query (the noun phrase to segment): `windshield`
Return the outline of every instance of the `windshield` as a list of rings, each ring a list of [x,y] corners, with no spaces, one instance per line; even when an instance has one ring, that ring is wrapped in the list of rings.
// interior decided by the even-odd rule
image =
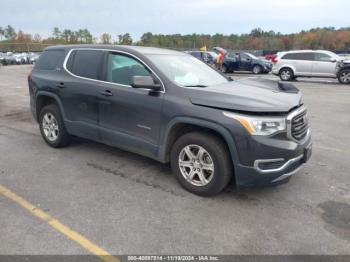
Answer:
[[[253,59],[258,59],[256,56],[250,53],[245,53]]]
[[[179,85],[185,87],[204,87],[212,85],[216,85],[228,82],[226,78],[207,65],[201,61],[189,55],[146,55],[159,69],[163,73],[170,79]]]

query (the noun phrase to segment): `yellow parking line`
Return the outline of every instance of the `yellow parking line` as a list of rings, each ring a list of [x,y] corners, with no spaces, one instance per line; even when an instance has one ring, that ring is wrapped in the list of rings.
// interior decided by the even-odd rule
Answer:
[[[119,262],[119,259],[113,256],[87,239],[82,235],[66,226],[56,219],[50,216],[49,214],[38,208],[26,200],[0,184],[0,194],[11,200],[15,202],[30,212],[30,213],[44,221],[49,225],[64,235],[68,238],[74,241],[87,250],[93,254],[97,256],[102,260],[106,262]]]

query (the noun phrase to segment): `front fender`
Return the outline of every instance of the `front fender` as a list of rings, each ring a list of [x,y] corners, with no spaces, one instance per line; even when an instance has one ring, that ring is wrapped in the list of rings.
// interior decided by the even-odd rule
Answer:
[[[234,141],[229,131],[224,127],[219,124],[205,120],[195,118],[185,117],[176,117],[170,121],[162,134],[160,138],[160,144],[158,153],[159,157],[159,160],[163,162],[167,162],[166,155],[166,151],[169,140],[169,136],[172,129],[178,124],[190,124],[199,126],[207,128],[217,132],[223,137],[229,149],[231,158],[233,164],[238,163],[238,155],[236,146]]]

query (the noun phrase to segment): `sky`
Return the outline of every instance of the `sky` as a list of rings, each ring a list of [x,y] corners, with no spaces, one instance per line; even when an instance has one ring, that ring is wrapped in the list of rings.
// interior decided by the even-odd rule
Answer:
[[[42,36],[46,37],[50,36],[54,27],[75,30],[86,27],[94,36],[98,36],[105,32],[110,33],[115,39],[118,34],[129,32],[136,41],[145,32],[168,34],[178,33],[183,34],[201,33],[212,34],[218,33],[229,34],[249,33],[253,28],[259,27],[266,31],[272,30],[283,33],[291,33],[318,27],[350,27],[350,0],[344,0],[283,0],[156,0],[52,0],[0,0],[0,26],[4,27],[10,24],[16,29],[20,29],[27,33],[33,34],[38,33]]]

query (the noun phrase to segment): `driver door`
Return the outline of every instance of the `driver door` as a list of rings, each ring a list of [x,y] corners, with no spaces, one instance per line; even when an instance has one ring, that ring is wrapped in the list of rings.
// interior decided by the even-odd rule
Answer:
[[[244,53],[240,53],[240,66],[239,70],[244,71],[249,71],[251,70],[252,58],[246,54]]]
[[[336,68],[337,62],[336,64],[336,59],[332,58],[330,55],[322,53],[315,53],[315,58],[312,67],[312,76],[317,76],[321,77],[323,76],[327,77],[331,77],[336,75]]]
[[[133,76],[150,76],[154,77],[151,71],[139,60],[132,56],[115,52],[110,52],[106,60],[105,82],[101,91],[99,107],[99,116],[102,140],[105,143],[118,146],[139,153],[149,155],[154,155],[157,150],[160,126],[160,120],[163,102],[164,92],[158,92],[132,87],[131,82]]]

